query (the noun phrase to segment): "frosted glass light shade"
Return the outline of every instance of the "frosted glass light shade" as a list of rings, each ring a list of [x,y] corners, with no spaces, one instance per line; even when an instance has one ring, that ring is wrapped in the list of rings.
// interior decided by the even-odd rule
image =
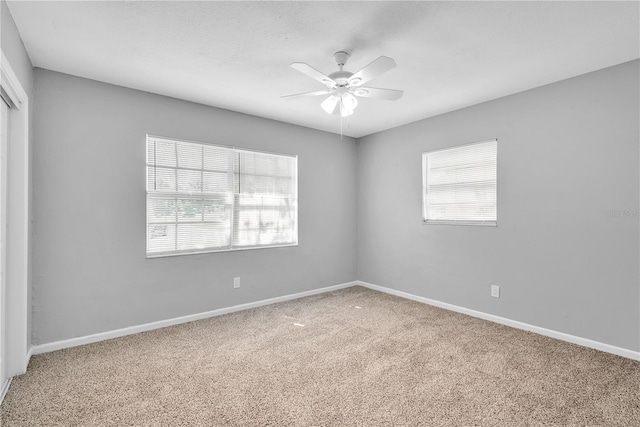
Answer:
[[[354,111],[358,104],[358,101],[356,97],[349,93],[343,93],[340,98],[340,116],[345,117],[352,115]]]

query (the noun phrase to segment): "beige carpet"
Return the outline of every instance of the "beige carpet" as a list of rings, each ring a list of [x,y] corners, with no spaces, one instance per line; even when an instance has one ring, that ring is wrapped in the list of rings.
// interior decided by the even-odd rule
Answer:
[[[489,426],[564,425],[640,426],[640,363],[626,359],[358,287],[352,288],[33,357],[26,374],[14,380],[1,408],[2,426],[417,426],[476,425]]]

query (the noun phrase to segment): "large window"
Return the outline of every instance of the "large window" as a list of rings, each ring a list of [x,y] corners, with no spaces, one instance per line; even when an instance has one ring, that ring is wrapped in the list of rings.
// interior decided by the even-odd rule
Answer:
[[[423,222],[430,223],[465,225],[482,225],[497,226],[497,139],[489,141],[441,150],[423,153]]]
[[[147,255],[151,257],[166,255],[292,245],[297,244],[297,157],[265,153],[184,141],[147,136]]]

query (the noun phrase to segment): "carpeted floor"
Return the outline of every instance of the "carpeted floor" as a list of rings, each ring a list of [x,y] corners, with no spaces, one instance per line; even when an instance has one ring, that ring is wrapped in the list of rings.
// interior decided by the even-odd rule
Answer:
[[[561,425],[640,426],[640,362],[600,352],[363,288],[352,288],[33,357],[25,375],[15,378],[1,408],[2,426],[455,426],[471,425],[494,426]]]

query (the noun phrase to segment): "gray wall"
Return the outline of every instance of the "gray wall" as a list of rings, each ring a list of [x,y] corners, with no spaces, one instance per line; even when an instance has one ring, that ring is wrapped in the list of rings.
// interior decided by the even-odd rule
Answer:
[[[33,316],[32,341],[37,344],[81,336],[344,283],[356,279],[356,217],[355,188],[356,148],[354,140],[327,133],[106,84],[36,68],[35,75],[36,113],[34,127],[34,216]],[[298,155],[299,181],[299,246],[149,259],[145,257],[145,133],[259,150]],[[233,276],[241,276],[241,289],[232,289]]]
[[[43,70],[35,70],[36,114],[34,124],[34,189],[33,344],[46,343],[328,286],[358,279],[425,297],[638,351],[640,334],[639,255],[639,133],[638,60],[593,73],[362,138],[357,142],[330,134]],[[300,243],[298,247],[145,259],[144,137],[147,133],[299,155]],[[421,225],[421,152],[491,138],[499,138],[498,228]],[[501,285],[501,299],[489,297],[489,282]],[[242,276],[242,288],[232,289],[232,276]],[[613,210],[624,216],[606,215]]]
[[[639,239],[639,62],[635,61],[358,139],[358,276],[359,280],[636,351],[640,350]],[[421,224],[421,152],[493,138],[498,138],[498,228]],[[490,298],[489,281],[501,286],[501,299]],[[608,216],[607,211],[615,211],[622,216]]]

